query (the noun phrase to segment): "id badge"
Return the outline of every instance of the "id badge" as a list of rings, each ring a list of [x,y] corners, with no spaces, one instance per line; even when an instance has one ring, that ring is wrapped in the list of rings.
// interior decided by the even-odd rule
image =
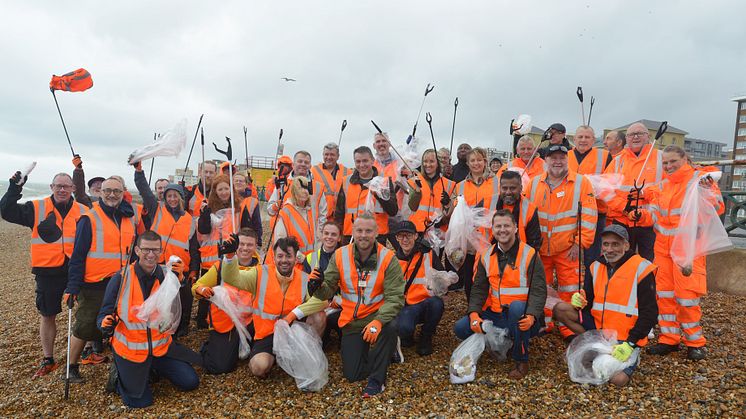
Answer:
[[[556,193],[556,197],[559,198],[560,198],[564,197],[565,193],[565,191],[560,191]]]
[[[358,286],[360,288],[366,288],[367,286],[367,281],[358,281],[357,287]]]

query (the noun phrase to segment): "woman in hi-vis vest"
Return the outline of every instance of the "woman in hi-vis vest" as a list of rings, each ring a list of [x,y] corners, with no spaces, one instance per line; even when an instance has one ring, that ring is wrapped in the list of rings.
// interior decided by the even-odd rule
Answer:
[[[435,222],[437,227],[444,231],[447,227],[449,217],[453,210],[455,198],[456,182],[443,178],[438,170],[439,166],[434,149],[430,149],[423,152],[421,163],[422,172],[417,174],[408,180],[409,187],[414,190],[409,196],[409,208],[413,212],[409,219],[414,223],[418,233],[422,234],[431,225]]]
[[[307,177],[299,176],[293,179],[290,192],[291,196],[279,212],[274,227],[274,231],[266,263],[272,263],[272,246],[278,240],[284,237],[294,237],[299,243],[297,258],[298,264],[302,264],[308,254],[314,251],[317,235],[317,228],[319,220],[319,213],[318,206],[311,197],[311,182]]]

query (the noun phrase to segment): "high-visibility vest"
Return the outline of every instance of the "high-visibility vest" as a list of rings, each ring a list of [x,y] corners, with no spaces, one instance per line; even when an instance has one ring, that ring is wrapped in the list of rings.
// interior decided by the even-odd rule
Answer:
[[[209,320],[212,328],[219,333],[226,333],[232,330],[235,326],[231,318],[222,309],[218,308],[216,304],[210,304],[210,313]],[[244,306],[251,307],[253,300],[253,295],[247,291],[238,289],[229,284],[222,282],[221,269],[221,261],[215,265],[218,277],[217,285],[223,286],[225,288],[237,291],[238,303]],[[252,322],[252,317],[251,312],[242,313],[241,319],[245,326]],[[239,270],[247,271],[256,268],[253,266],[245,266],[239,265]],[[254,256],[258,260],[259,256],[258,253]]]
[[[617,190],[614,198],[609,201],[607,214],[609,218],[627,226],[632,223],[623,213],[629,192],[633,190],[635,181],[640,177],[637,186],[641,186],[645,182],[643,196],[640,200],[640,205],[648,205],[644,193],[650,187],[659,183],[666,178],[662,162],[662,152],[656,149],[652,150],[646,165],[645,161],[652,144],[646,144],[637,156],[627,146],[615,157],[603,173],[618,173],[623,175],[622,184]],[[651,226],[643,223],[638,222],[636,226]]]
[[[346,210],[344,218],[343,229],[343,235],[349,236],[352,235],[352,225],[355,219],[361,214],[365,212],[365,204],[370,190],[359,184],[354,184],[350,182],[351,175],[344,178],[343,186],[345,193],[345,206]],[[373,205],[373,215],[378,226],[378,235],[386,235],[389,231],[388,222],[389,216],[383,209],[377,198],[373,195],[372,199]]]
[[[444,185],[445,191],[451,198],[457,185],[452,181],[441,177],[443,183],[439,179],[434,182],[432,189],[422,174],[416,174],[422,184],[421,189],[421,198],[417,210],[410,216],[409,220],[413,222],[418,232],[425,232],[425,223],[435,218],[435,213],[438,208],[442,211],[442,206],[440,202]],[[415,188],[414,178],[408,180],[410,187]],[[445,231],[447,224],[440,228]]]
[[[638,303],[637,294],[638,284],[648,275],[656,271],[657,267],[639,255],[635,254],[614,272],[609,279],[606,265],[597,261],[593,262],[590,267],[594,291],[594,300],[591,309],[591,313],[598,329],[616,330],[617,334],[617,339],[623,341],[627,339],[629,332],[634,326],[638,317]],[[635,342],[639,347],[647,344],[647,336]]]
[[[255,341],[273,334],[275,323],[303,302],[306,298],[308,278],[307,274],[297,269],[293,269],[293,277],[284,294],[282,291],[277,276],[276,266],[266,264],[257,267],[256,293],[253,303],[253,318],[255,329]]]
[[[136,209],[133,217],[122,217],[121,221],[119,226],[105,214],[99,203],[95,202],[90,210],[83,215],[90,219],[92,235],[91,245],[85,263],[84,283],[96,283],[110,277],[128,263],[129,251],[136,233],[137,227],[140,223],[140,213]]]
[[[202,183],[199,183],[192,186],[192,190],[193,194],[188,203],[188,207],[189,211],[195,220],[198,218],[201,212],[201,204],[205,198],[199,187]]]
[[[255,210],[259,203],[258,199],[252,196],[243,199],[239,208],[239,214],[243,214],[245,208],[248,212],[249,216],[252,217]],[[238,227],[237,225],[237,229],[239,229]]]
[[[403,273],[403,277],[405,284],[412,278],[414,278],[409,288],[405,294],[405,301],[407,305],[415,305],[425,300],[431,296],[426,287],[426,278],[425,274],[427,265],[432,270],[432,250],[425,253],[421,252],[414,253],[409,261],[399,260]],[[414,268],[419,264],[416,273]]]
[[[167,352],[172,339],[169,333],[161,333],[158,328],[151,328],[148,323],[138,319],[133,308],[141,306],[144,301],[143,293],[133,263],[124,268],[130,271],[125,276],[123,268],[117,303],[117,313],[119,317],[119,321],[115,327],[111,342],[113,351],[119,356],[131,362],[140,363],[144,362],[149,355],[160,357],[164,356]],[[155,281],[151,289],[151,294],[158,290],[161,281]]]
[[[384,304],[384,292],[385,272],[394,258],[394,252],[377,243],[376,245],[377,263],[375,270],[371,271],[358,271],[354,259],[354,244],[347,245],[337,250],[334,255],[336,264],[339,270],[340,286],[340,291],[342,299],[342,310],[338,323],[339,327],[343,327],[353,320],[364,318],[377,311]]]
[[[306,217],[303,217],[296,206],[288,204],[281,209],[279,216],[285,228],[288,237],[294,237],[299,243],[299,251],[305,255],[313,251],[316,238],[316,225],[318,214],[318,210],[315,205],[311,205],[305,209]]]
[[[530,186],[528,198],[537,206],[539,222],[543,240],[540,252],[543,256],[559,254],[566,250],[575,243],[579,243],[583,249],[587,249],[593,244],[597,222],[597,209],[592,186],[589,180],[582,175],[570,171],[563,183],[552,190],[546,180],[546,173],[533,179]],[[577,238],[577,221],[578,205],[581,200],[583,204],[581,218],[581,236],[579,241]]]
[[[544,160],[537,155],[531,163],[531,167],[526,172],[526,163],[521,158],[517,157],[512,160],[498,170],[497,176],[498,180],[504,171],[513,168],[518,168],[523,169],[527,176],[527,179],[530,179],[536,176],[543,174],[546,170],[546,164]]]
[[[195,224],[191,216],[186,213],[176,221],[173,216],[164,203],[160,203],[156,210],[153,224],[151,229],[160,235],[163,249],[159,263],[164,263],[173,255],[178,256],[183,262],[185,267],[188,267],[191,259],[189,251],[190,238],[195,234]]]
[[[43,199],[32,201],[34,206],[34,222],[31,235],[31,266],[41,268],[50,268],[63,266],[65,259],[72,256],[74,242],[77,222],[81,216],[87,212],[87,207],[75,201],[64,218],[55,207],[51,197],[47,197]],[[38,225],[52,212],[55,214],[57,227],[62,231],[61,237],[54,242],[48,243],[43,240],[39,235],[38,230]]]
[[[374,162],[374,166],[377,170],[380,176],[389,178],[394,182],[399,176],[399,161],[395,158],[385,166],[382,165],[380,161],[376,160]]]
[[[568,153],[568,166],[570,171],[585,175],[598,175],[603,174],[606,168],[604,166],[609,157],[609,153],[607,150],[598,148],[592,147],[579,165],[574,150]],[[601,199],[597,199],[597,209],[600,214],[604,214],[608,212],[606,202]]]
[[[336,205],[337,197],[339,189],[343,183],[345,177],[352,173],[341,164],[337,163],[338,169],[337,167],[336,177],[333,177],[331,171],[324,168],[323,163],[311,167],[312,176],[315,181],[323,183],[324,187],[323,195],[327,203],[327,218],[332,219]]]
[[[490,285],[489,294],[484,306],[494,312],[501,313],[504,306],[508,306],[514,301],[527,301],[530,281],[529,274],[529,267],[536,252],[531,246],[519,241],[515,265],[507,264],[504,268],[502,275],[500,275],[497,252],[492,253],[497,243],[490,246],[484,254],[479,255],[479,259],[484,267]]]
[[[537,210],[537,207],[527,198],[522,196],[520,202],[519,216],[517,220],[518,224],[518,233],[520,241],[527,244],[526,233],[526,228],[527,224],[533,217]],[[503,209],[507,210],[512,212],[514,210],[513,206],[504,204]]]

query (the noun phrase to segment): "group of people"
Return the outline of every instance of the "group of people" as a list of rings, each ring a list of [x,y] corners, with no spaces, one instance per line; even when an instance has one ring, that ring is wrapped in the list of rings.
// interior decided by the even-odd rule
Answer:
[[[354,169],[340,165],[338,144],[325,144],[322,161],[314,166],[309,151],[278,158],[276,175],[265,186],[267,205],[264,215],[250,176],[225,163],[203,162],[198,183],[190,186],[157,179],[152,192],[140,163],[134,163],[134,183],[143,203],[134,202],[121,176],[92,178],[86,186],[82,160],[75,156],[73,176],[63,172],[52,177],[50,197],[19,204],[26,179],[16,171],[0,204],[3,219],[31,228],[31,266],[35,278],[43,360],[34,377],[46,376],[59,366],[53,352],[56,333],[55,319],[63,304],[76,309],[66,376],[72,382],[83,381],[78,364],[106,362],[102,341],[109,341],[113,358],[108,389],[119,393],[127,406],[142,407],[153,403],[149,379],[154,372],[185,391],[199,387],[195,364],[212,374],[230,373],[239,364],[239,342],[245,328],[252,338],[248,364],[252,375],[265,378],[274,366],[273,337],[275,322],[304,322],[326,341],[339,335],[343,374],[350,381],[368,380],[361,394],[369,398],[384,391],[388,366],[405,360],[401,348],[413,346],[420,357],[433,354],[433,341],[445,308],[443,299],[426,288],[427,272],[448,270],[459,274],[452,291],[464,290],[468,309],[452,328],[459,340],[484,331],[483,320],[508,330],[513,341],[511,378],[520,379],[528,373],[529,339],[556,331],[568,342],[589,329],[614,330],[619,338],[612,356],[626,362],[634,349],[645,346],[653,326],[660,325],[659,341],[646,351],[660,356],[679,350],[682,339],[689,359],[698,360],[706,356],[699,301],[706,291],[705,259],[700,257],[690,266],[676,266],[670,255],[672,237],[676,234],[684,195],[708,168],[694,167],[680,147],[654,149],[646,126],[636,123],[623,132],[610,132],[598,149],[593,128],[578,126],[572,147],[561,123],[548,128],[543,148],[527,136],[515,136],[515,158],[505,164],[489,162],[485,150],[461,143],[454,166],[448,149],[426,150],[414,171],[398,159],[385,132],[374,135],[373,149],[362,145],[353,151]],[[490,244],[485,249],[469,248],[459,265],[423,237],[433,230],[447,232],[456,204],[490,210],[492,226],[479,231]],[[181,322],[173,335],[137,317],[137,309],[160,285],[168,273],[164,263],[174,256],[178,258],[169,268],[180,279]],[[238,322],[210,301],[217,286],[231,288],[248,308]],[[193,299],[197,299],[196,328],[210,328],[207,340],[197,353],[177,342],[191,330]],[[621,174],[623,185],[608,197],[598,197],[586,175]],[[636,364],[610,378],[615,385],[627,384],[635,368]],[[562,301],[549,308],[546,303],[550,286]],[[263,246],[262,217],[269,217],[269,241]],[[717,184],[707,178],[699,183],[717,190]],[[722,212],[723,201],[711,203]]]

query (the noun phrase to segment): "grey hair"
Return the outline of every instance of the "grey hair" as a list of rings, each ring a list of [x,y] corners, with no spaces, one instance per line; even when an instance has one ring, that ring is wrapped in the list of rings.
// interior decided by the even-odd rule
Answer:
[[[338,154],[339,152],[339,147],[336,143],[332,142],[326,143],[323,147],[324,150],[336,150]]]

